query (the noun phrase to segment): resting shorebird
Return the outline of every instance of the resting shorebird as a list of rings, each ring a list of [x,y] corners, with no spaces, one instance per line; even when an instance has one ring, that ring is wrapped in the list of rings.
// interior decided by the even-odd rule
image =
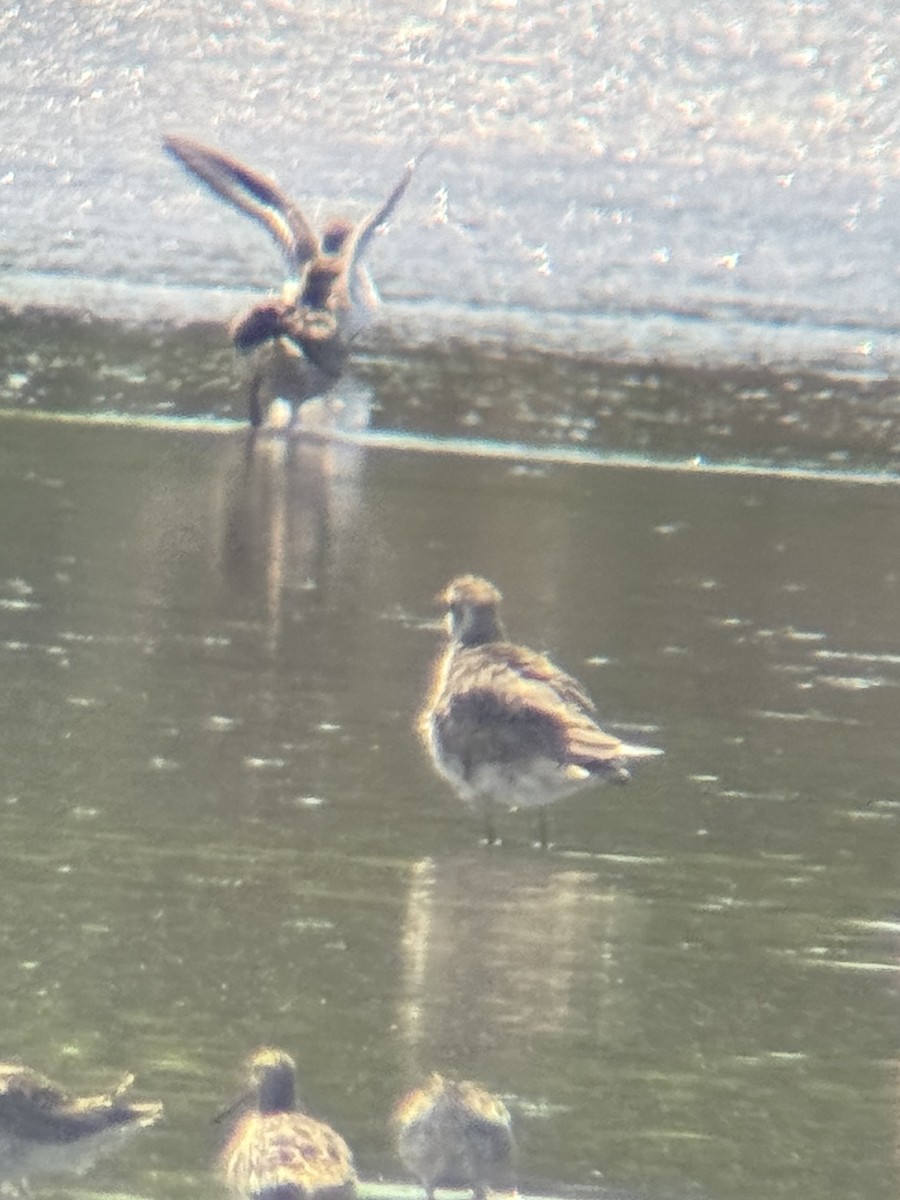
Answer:
[[[515,1191],[514,1166],[515,1149],[509,1112],[500,1100],[478,1084],[466,1081],[453,1082],[434,1072],[421,1087],[411,1090],[395,1107],[392,1118],[396,1129],[398,1152],[406,1167],[420,1180],[426,1191],[427,1200],[433,1200],[435,1189],[471,1187],[474,1200],[483,1200],[491,1190]]]
[[[244,1109],[221,1156],[221,1164],[226,1181],[234,1195],[242,1200],[348,1200],[356,1195],[356,1177],[351,1152],[343,1138],[327,1125],[298,1110],[295,1098],[295,1064],[288,1054],[278,1049],[264,1047],[254,1052],[245,1063],[251,1096],[242,1098],[222,1116]]]
[[[127,1074],[120,1084],[108,1093],[83,1097],[67,1094],[43,1076],[20,1064],[0,1062],[0,1181],[16,1189],[26,1189],[29,1178],[35,1174],[81,1173],[89,1168],[98,1158],[114,1149],[139,1129],[153,1124],[162,1113],[162,1105],[156,1102],[130,1103],[121,1098],[134,1079]]]
[[[593,783],[609,780],[621,783],[629,781],[628,762],[662,754],[658,749],[627,744],[596,725],[594,704],[580,684],[539,653],[508,641],[499,615],[500,591],[484,578],[468,575],[452,580],[437,598],[447,615],[448,644],[434,667],[430,691],[418,723],[419,733],[437,770],[450,782],[463,800],[485,817],[487,842],[496,841],[492,813],[496,804],[512,809],[544,806]],[[547,845],[546,818],[541,809],[540,844]]]
[[[231,337],[238,351],[248,353],[268,346],[274,353],[256,363],[249,387],[249,418],[257,427],[263,420],[262,390],[265,383],[283,390],[282,398],[291,402],[293,413],[302,402],[325,392],[335,383],[347,363],[352,335],[370,318],[380,299],[362,258],[377,229],[388,219],[410,183],[418,158],[411,160],[386,200],[376,211],[355,225],[343,219],[329,219],[319,237],[300,209],[276,184],[229,155],[184,137],[172,135],[163,139],[164,148],[214,193],[264,225],[278,243],[291,273],[280,297],[259,303],[231,324]]]

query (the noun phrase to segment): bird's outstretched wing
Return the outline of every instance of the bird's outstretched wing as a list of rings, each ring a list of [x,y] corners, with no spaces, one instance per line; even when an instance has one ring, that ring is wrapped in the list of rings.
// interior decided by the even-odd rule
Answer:
[[[292,271],[296,273],[319,253],[319,239],[302,212],[288,196],[273,182],[227,154],[182,136],[170,134],[163,139],[164,148],[190,172],[207,185],[214,193],[266,227],[279,245]]]

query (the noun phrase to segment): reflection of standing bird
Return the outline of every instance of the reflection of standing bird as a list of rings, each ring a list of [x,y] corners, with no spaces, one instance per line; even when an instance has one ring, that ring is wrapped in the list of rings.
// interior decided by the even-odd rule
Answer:
[[[246,1065],[250,1093],[248,1109],[239,1120],[221,1156],[221,1162],[227,1184],[235,1196],[245,1200],[348,1200],[356,1195],[356,1177],[351,1152],[344,1139],[326,1124],[297,1110],[295,1096],[295,1063],[281,1050],[265,1047],[253,1052]],[[237,1110],[249,1100],[243,1096],[230,1111]]]
[[[251,352],[267,345],[276,348],[276,359],[258,363],[250,382],[249,413],[253,426],[262,423],[261,390],[267,381],[287,390],[283,398],[296,405],[327,390],[340,377],[349,356],[350,337],[368,318],[379,302],[377,292],[362,259],[377,229],[387,220],[407,188],[418,160],[413,159],[381,207],[356,225],[340,219],[329,220],[320,238],[297,206],[273,182],[228,155],[182,136],[166,136],[163,147],[213,192],[264,225],[274,237],[286,259],[291,275],[280,297],[257,304],[232,324],[231,337],[238,351]]]
[[[511,809],[544,806],[590,784],[607,780],[627,782],[629,762],[663,753],[655,748],[629,745],[602,730],[595,721],[595,706],[580,684],[539,653],[508,642],[499,614],[501,593],[485,579],[469,575],[454,579],[437,598],[448,614],[448,645],[434,667],[430,692],[419,720],[419,732],[434,764],[465,801],[486,817],[487,841],[494,841],[493,808],[496,803]],[[541,813],[541,843],[547,844],[546,821]]]
[[[134,1080],[127,1074],[118,1086],[108,1093],[84,1097],[70,1096],[41,1075],[18,1063],[0,1063],[0,1182],[23,1188],[33,1174],[80,1173],[88,1169],[98,1158],[114,1149],[139,1129],[153,1124],[162,1113],[162,1105],[155,1102],[129,1103],[120,1098]]]
[[[515,1191],[513,1163],[515,1149],[509,1112],[500,1100],[478,1084],[466,1081],[453,1082],[434,1072],[421,1087],[412,1090],[395,1107],[392,1118],[396,1126],[399,1155],[409,1170],[422,1181],[428,1200],[433,1200],[435,1189],[441,1187],[456,1188],[471,1187],[474,1200],[484,1200],[490,1190]]]

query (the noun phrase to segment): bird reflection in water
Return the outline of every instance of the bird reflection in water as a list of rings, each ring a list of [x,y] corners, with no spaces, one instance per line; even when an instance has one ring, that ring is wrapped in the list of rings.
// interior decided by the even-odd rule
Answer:
[[[123,1097],[134,1080],[129,1074],[109,1092],[91,1096],[77,1096],[67,1093],[37,1072],[16,1063],[0,1062],[0,1183],[16,1191],[24,1191],[33,1175],[85,1172],[100,1157],[115,1149],[139,1130],[155,1123],[163,1113],[159,1102],[130,1102]]]
[[[298,1107],[295,1092],[295,1065],[290,1056],[280,1049],[263,1047],[252,1053],[245,1064],[248,1091],[219,1118],[223,1120],[243,1110],[221,1155],[222,1173],[233,1195],[242,1200],[353,1200],[357,1193],[357,1180],[350,1149],[344,1139],[328,1125],[306,1114]]]
[[[287,597],[332,583],[353,560],[353,550],[360,536],[365,448],[327,435],[336,428],[346,432],[366,426],[370,400],[364,389],[354,389],[349,382],[341,385],[341,395],[312,399],[301,412],[301,427],[311,436],[285,439],[248,434],[240,462],[233,465],[227,483],[222,541],[222,569],[231,589],[251,592],[257,612],[266,613],[266,638],[270,651],[276,652],[281,644]]]
[[[403,978],[397,1022],[410,1076],[433,1063],[450,1063],[460,1072],[472,1057],[472,1030],[477,1030],[480,1047],[503,1047],[567,1033],[585,1023],[605,1026],[609,1040],[632,1037],[635,1007],[627,986],[635,968],[627,956],[640,935],[635,925],[645,917],[630,894],[611,888],[596,870],[579,869],[563,859],[532,855],[494,857],[476,852],[442,859],[423,858],[410,869],[402,934]],[[478,1058],[466,1069],[483,1076],[489,1065]]]
[[[515,1145],[512,1132],[510,1115],[504,1103],[480,1085],[469,1081],[452,1081],[434,1072],[422,1085],[411,1090],[396,1106],[392,1115],[397,1137],[398,1152],[405,1165],[422,1182],[428,1200],[433,1200],[436,1188],[472,1188],[473,1200],[485,1200],[492,1190],[515,1192],[514,1167]]]

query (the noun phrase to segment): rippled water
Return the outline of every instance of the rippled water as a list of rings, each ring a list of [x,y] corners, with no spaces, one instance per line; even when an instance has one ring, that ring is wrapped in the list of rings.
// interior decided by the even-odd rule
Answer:
[[[372,445],[258,439],[224,420],[181,424],[148,414],[168,393],[179,411],[214,407],[175,374],[153,378],[153,350],[137,351],[146,396],[129,420],[109,421],[110,396],[86,367],[101,404],[77,399],[77,372],[61,370],[36,407],[69,408],[68,421],[25,411],[36,375],[19,384],[18,409],[0,417],[0,662],[2,694],[0,1001],[5,1051],[88,1090],[131,1067],[141,1093],[166,1101],[168,1121],[91,1175],[98,1186],[155,1196],[217,1193],[209,1118],[233,1092],[238,1059],[261,1040],[282,1044],[297,1056],[308,1101],[348,1136],[365,1179],[400,1178],[384,1119],[395,1097],[432,1067],[480,1079],[509,1099],[522,1141],[522,1184],[529,1189],[586,1185],[630,1194],[841,1199],[895,1195],[898,1128],[898,749],[900,492],[884,476],[786,477],[611,466],[598,457],[556,462],[441,451],[441,435],[521,435],[530,392],[511,385],[506,418],[475,371],[437,391],[438,364],[370,363],[385,424],[435,432]],[[479,847],[477,825],[426,763],[410,729],[438,639],[430,597],[462,570],[482,571],[504,590],[512,635],[549,652],[588,684],[606,724],[666,748],[627,788],[584,793],[555,807],[555,848],[535,851],[531,814],[505,817],[500,848]],[[600,451],[603,432],[578,439],[578,412],[568,413],[554,443]],[[624,417],[616,448],[641,450],[641,421]],[[632,383],[634,410],[651,412],[659,393]],[[210,367],[208,396],[223,395]]]
[[[264,1040],[296,1055],[306,1099],[348,1136],[372,1197],[402,1191],[385,1117],[400,1092],[430,1068],[478,1078],[509,1100],[519,1132],[523,1189],[561,1194],[725,1200],[896,1200],[900,1149],[898,685],[900,681],[896,155],[897,16],[888,4],[515,4],[288,4],[90,5],[44,0],[0,14],[0,190],[3,280],[0,321],[0,1020],[2,1051],[88,1092],[134,1070],[138,1094],[165,1100],[168,1120],[93,1171],[83,1187],[154,1198],[220,1195],[211,1118],[233,1094],[238,1060]],[[163,159],[159,136],[174,129],[218,144],[277,177],[310,214],[363,211],[426,140],[435,143],[372,263],[389,299],[390,324],[360,343],[354,397],[372,394],[372,429],[342,439],[246,440],[243,393],[222,322],[282,275],[271,242]],[[503,588],[512,635],[549,652],[587,683],[608,726],[666,748],[627,788],[582,794],[556,806],[553,849],[535,851],[531,815],[509,815],[495,850],[424,759],[411,730],[437,641],[431,597],[452,575],[471,569]]]

